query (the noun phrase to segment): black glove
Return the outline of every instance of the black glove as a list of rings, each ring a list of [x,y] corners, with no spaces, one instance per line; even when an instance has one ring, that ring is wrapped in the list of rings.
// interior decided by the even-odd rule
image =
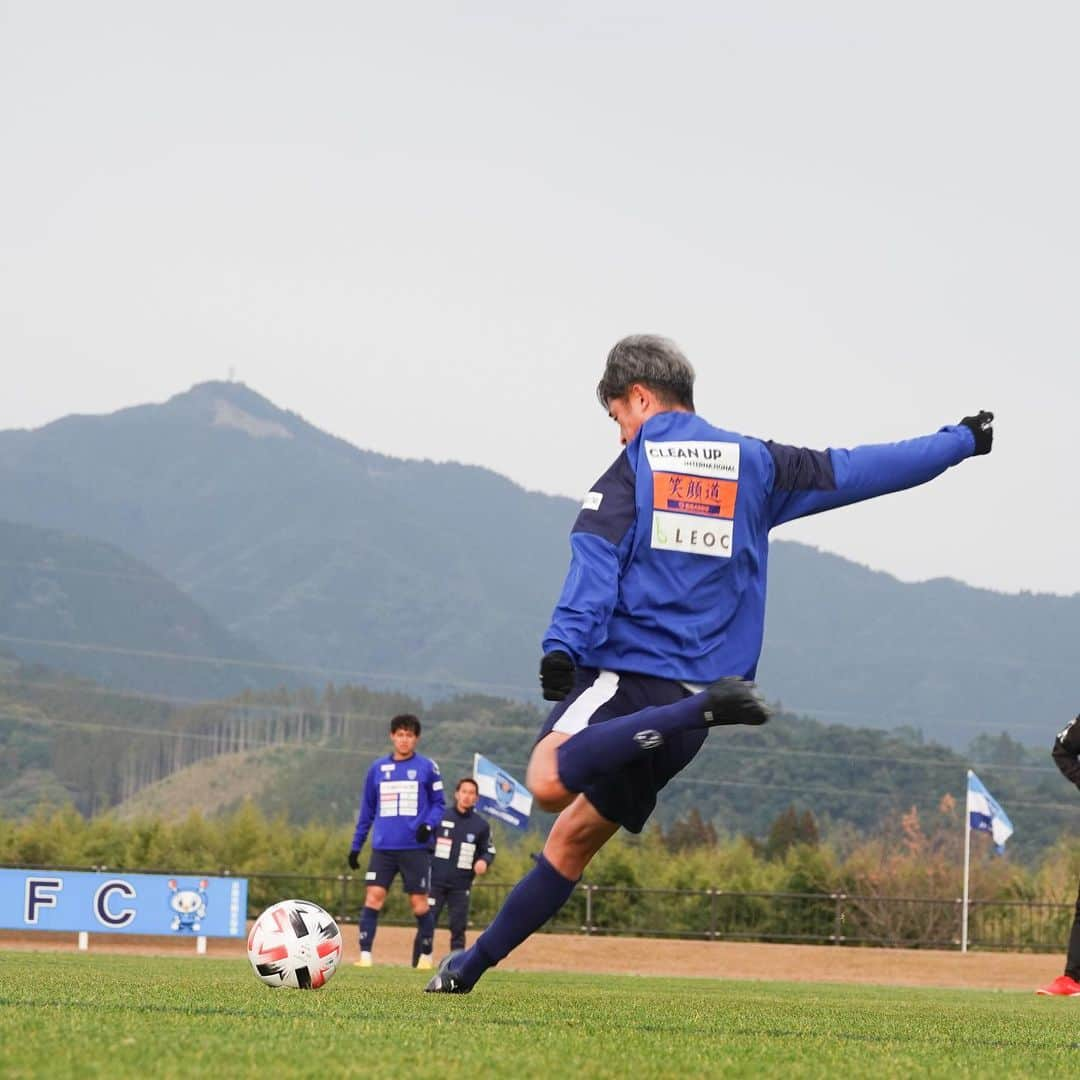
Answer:
[[[350,868],[355,871],[359,869],[359,850],[351,850],[348,854],[347,861]]]
[[[421,823],[416,827],[415,834],[415,838],[418,843],[423,843],[427,842],[431,835],[432,831],[431,826],[425,823]]]
[[[540,680],[544,701],[562,701],[573,689],[575,665],[571,657],[563,650],[557,650],[544,655],[540,663]]]
[[[976,415],[963,418],[960,422],[961,425],[966,426],[972,431],[975,441],[974,456],[989,454],[992,448],[993,436],[993,430],[992,423],[994,419],[994,413],[983,410]]]

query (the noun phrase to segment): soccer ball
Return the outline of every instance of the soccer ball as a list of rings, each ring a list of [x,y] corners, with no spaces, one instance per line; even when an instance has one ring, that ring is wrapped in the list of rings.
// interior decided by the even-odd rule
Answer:
[[[247,947],[249,959],[257,976],[269,986],[314,989],[321,987],[335,973],[342,954],[342,936],[334,919],[318,905],[304,900],[292,899],[279,902],[264,911],[255,921],[248,936]]]

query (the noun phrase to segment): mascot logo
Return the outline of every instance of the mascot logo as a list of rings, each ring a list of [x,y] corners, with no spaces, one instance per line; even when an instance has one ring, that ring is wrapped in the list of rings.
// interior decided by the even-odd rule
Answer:
[[[514,781],[506,774],[501,771],[497,771],[495,778],[495,796],[497,804],[502,808],[506,809],[510,807],[512,803],[516,788]]]
[[[176,879],[170,879],[167,884],[170,892],[169,907],[174,913],[170,926],[171,930],[178,933],[200,933],[202,920],[207,916],[207,893],[208,881],[204,879],[199,881],[197,889],[179,889]]]

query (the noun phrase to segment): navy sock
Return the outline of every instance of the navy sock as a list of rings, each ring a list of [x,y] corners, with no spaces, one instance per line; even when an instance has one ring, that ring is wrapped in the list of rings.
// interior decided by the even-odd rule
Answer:
[[[598,778],[618,771],[636,759],[648,754],[663,745],[664,741],[679,733],[705,727],[704,714],[707,703],[706,693],[698,693],[668,705],[649,707],[634,713],[591,725],[574,734],[557,748],[559,779],[568,791],[580,792]]]
[[[371,952],[376,932],[380,910],[365,906],[362,910],[359,922],[359,936],[361,952]]]
[[[513,889],[493,921],[453,967],[465,984],[471,987],[488,968],[495,965],[558,912],[571,896],[576,883],[562,876],[541,854],[535,866]]]
[[[415,967],[420,954],[428,954],[432,953],[434,930],[434,916],[430,909],[427,913],[420,916],[416,916],[417,928],[413,946],[413,965]]]

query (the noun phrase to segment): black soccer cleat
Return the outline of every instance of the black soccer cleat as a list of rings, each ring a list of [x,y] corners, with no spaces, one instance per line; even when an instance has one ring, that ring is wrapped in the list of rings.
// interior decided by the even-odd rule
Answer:
[[[705,689],[706,701],[704,716],[705,726],[742,725],[760,726],[768,721],[770,712],[754,683],[734,676],[730,676],[717,680]]]
[[[458,957],[462,956],[465,950],[457,950],[451,952],[439,962],[436,973],[425,987],[425,993],[442,993],[465,994],[471,992],[472,987],[464,984],[457,972],[452,969],[451,965]]]

